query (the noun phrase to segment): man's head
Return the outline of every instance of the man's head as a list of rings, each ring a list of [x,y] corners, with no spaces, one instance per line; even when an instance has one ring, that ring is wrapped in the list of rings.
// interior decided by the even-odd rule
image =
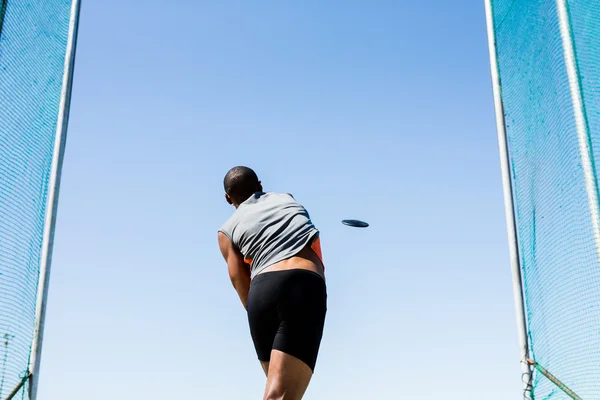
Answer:
[[[237,208],[242,203],[252,196],[255,192],[262,192],[262,186],[255,172],[250,168],[242,166],[236,166],[228,171],[223,181],[225,192],[225,197],[228,203]]]

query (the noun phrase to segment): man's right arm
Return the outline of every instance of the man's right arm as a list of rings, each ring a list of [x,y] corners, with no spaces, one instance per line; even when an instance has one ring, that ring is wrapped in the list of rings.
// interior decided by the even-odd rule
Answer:
[[[246,307],[250,285],[250,272],[248,266],[244,261],[243,256],[234,247],[230,239],[223,233],[219,231],[218,236],[219,246],[222,254],[226,262],[227,262],[230,279],[244,307]]]

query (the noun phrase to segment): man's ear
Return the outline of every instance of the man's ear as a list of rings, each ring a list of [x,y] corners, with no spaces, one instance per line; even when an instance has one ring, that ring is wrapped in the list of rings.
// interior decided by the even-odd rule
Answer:
[[[233,205],[233,202],[230,196],[226,193],[225,196],[225,198],[228,204]]]

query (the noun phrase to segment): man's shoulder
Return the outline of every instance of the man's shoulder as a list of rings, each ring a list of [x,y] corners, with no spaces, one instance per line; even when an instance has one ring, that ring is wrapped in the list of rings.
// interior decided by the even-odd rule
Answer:
[[[217,231],[226,235],[227,236],[231,239],[233,232],[233,230],[236,224],[238,219],[237,216],[237,209],[220,227]]]
[[[280,199],[291,200],[290,199],[296,202],[298,202],[297,201],[294,196],[290,193],[284,192],[267,192],[264,197],[267,198],[276,198]]]

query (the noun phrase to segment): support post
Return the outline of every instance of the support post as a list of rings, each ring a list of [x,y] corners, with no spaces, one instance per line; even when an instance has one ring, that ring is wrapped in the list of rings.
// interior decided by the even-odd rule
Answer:
[[[519,346],[524,394],[525,399],[529,399],[531,394],[531,383],[532,373],[530,365],[526,361],[529,354],[526,314],[517,237],[516,226],[516,214],[513,199],[513,190],[510,172],[510,165],[501,85],[498,66],[494,24],[492,0],[485,0],[489,50],[495,109],[501,167],[508,238],[510,259],[513,281],[513,290],[516,310]]]
[[[40,264],[40,276],[39,280],[34,333],[30,359],[30,370],[31,378],[29,386],[29,400],[37,400],[40,365],[44,328],[49,281],[57,213],[62,167],[64,156],[70,107],[78,28],[81,0],[73,0],[72,4],[64,68],[63,81],[55,139],[49,186]]]

